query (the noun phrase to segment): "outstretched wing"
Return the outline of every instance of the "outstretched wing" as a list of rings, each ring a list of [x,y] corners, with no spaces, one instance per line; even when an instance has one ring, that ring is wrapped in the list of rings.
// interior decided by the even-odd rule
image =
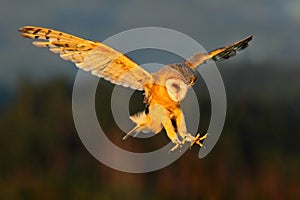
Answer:
[[[214,60],[215,61],[219,61],[230,58],[231,57],[235,55],[236,55],[237,51],[239,51],[245,49],[248,45],[248,44],[252,39],[253,36],[252,35],[247,37],[246,38],[235,43],[230,45],[225,46],[227,47],[222,47],[209,52],[210,53],[198,53],[189,58],[188,60],[183,63],[193,69],[210,59]]]
[[[23,36],[29,38],[39,40],[33,42],[34,45],[40,47],[48,47],[52,52],[57,53],[65,60],[69,60],[75,63],[77,67],[86,71],[91,71],[92,74],[105,79],[115,84],[139,90],[143,90],[143,85],[150,82],[152,79],[151,75],[128,57],[110,47],[98,42],[86,40],[69,34],[46,28],[31,26],[26,26],[19,29]]]

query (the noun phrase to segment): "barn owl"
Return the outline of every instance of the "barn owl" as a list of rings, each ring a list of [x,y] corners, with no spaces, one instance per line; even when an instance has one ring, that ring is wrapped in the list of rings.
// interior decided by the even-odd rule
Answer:
[[[207,53],[203,52],[197,53],[181,63],[171,64],[165,66],[161,69],[154,73],[149,73],[128,57],[120,52],[100,42],[86,40],[72,35],[51,29],[33,26],[25,26],[19,29],[22,36],[37,40],[32,43],[38,47],[47,47],[53,52],[59,54],[63,59],[73,61],[78,68],[87,71],[114,84],[119,85],[137,90],[144,91],[144,102],[146,106],[145,110],[129,117],[137,125],[123,137],[123,141],[130,136],[136,137],[139,132],[144,131],[151,131],[158,134],[164,128],[169,139],[174,143],[174,147],[169,151],[173,151],[181,147],[187,141],[190,145],[197,144],[201,147],[203,141],[207,135],[200,136],[199,132],[195,137],[187,131],[183,112],[180,107],[180,102],[184,99],[189,88],[193,85],[196,80],[195,68],[209,60],[218,61],[229,58],[235,55],[237,51],[241,50],[247,47],[250,40],[252,40],[252,35],[233,44],[222,47]]]

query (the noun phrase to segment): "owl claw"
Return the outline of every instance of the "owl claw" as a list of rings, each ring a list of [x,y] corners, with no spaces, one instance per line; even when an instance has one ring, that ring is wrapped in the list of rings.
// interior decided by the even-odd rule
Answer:
[[[178,149],[179,147],[180,149],[182,145],[180,144],[176,144],[174,147],[169,150],[169,154],[170,153]]]
[[[190,142],[190,149],[195,143],[197,144],[201,147],[204,145],[201,143],[207,136],[207,134],[206,134],[203,136],[201,138],[199,133],[195,136],[190,135],[192,134],[186,134],[183,139],[182,143],[184,144],[186,142]]]
[[[200,134],[198,133],[191,142],[190,147],[191,148],[195,143],[199,145],[201,147],[204,145],[200,142],[203,141],[206,137],[207,139],[207,134],[203,135],[205,136],[200,137]]]
[[[170,149],[169,153],[174,151],[178,149],[181,151],[180,149],[185,143],[186,142],[190,142],[190,149],[195,143],[197,144],[201,147],[205,148],[201,142],[206,138],[207,138],[207,133],[201,137],[199,132],[196,136],[192,136],[191,134],[187,134],[183,139],[182,141],[177,140],[173,143],[175,143],[175,146],[171,149]]]
[[[180,149],[184,143],[181,141],[180,142],[177,138],[177,140],[175,140],[174,144],[175,142],[175,146],[169,150],[169,153],[174,151],[178,149],[180,150]]]

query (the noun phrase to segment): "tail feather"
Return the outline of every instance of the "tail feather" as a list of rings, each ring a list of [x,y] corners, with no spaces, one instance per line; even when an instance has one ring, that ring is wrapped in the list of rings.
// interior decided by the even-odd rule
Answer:
[[[148,127],[147,126],[150,124],[151,120],[147,114],[144,113],[146,112],[141,112],[129,117],[135,124],[136,122],[136,126],[123,137],[123,140],[125,140],[130,136],[132,136],[135,132],[136,134],[132,137],[136,137],[140,131],[144,131],[142,130]]]
[[[125,135],[122,139],[123,140],[125,140],[134,133],[136,132],[136,130],[140,127],[137,126],[135,127]],[[136,135],[135,134],[135,136],[136,136]]]

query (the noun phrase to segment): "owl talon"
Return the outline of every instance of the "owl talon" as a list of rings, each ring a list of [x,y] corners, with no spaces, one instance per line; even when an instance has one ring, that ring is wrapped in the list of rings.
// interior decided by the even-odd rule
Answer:
[[[190,149],[195,143],[197,144],[201,147],[204,145],[200,142],[203,141],[206,137],[207,139],[207,133],[203,136],[201,138],[199,132],[194,138],[190,145]]]
[[[169,154],[170,153],[178,149],[179,148],[181,148],[181,144],[176,144],[174,147],[169,150]]]
[[[183,144],[184,143],[178,140],[175,140],[174,144],[175,142],[175,146],[169,150],[169,153],[174,151],[178,149],[181,151],[180,148],[181,148]]]
[[[188,133],[189,134],[186,134],[183,138],[182,144],[183,143],[184,144],[186,142],[193,142],[195,137]]]

